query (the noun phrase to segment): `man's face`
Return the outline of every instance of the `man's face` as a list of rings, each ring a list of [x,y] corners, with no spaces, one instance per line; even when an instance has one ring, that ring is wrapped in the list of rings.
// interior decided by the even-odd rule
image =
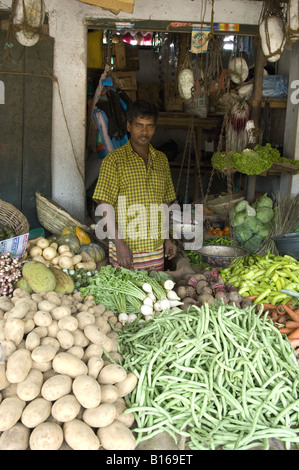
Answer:
[[[127,129],[130,134],[130,138],[133,145],[144,146],[148,146],[152,137],[153,137],[155,130],[155,123],[153,117],[147,118],[137,117],[133,119],[132,123],[127,122]]]

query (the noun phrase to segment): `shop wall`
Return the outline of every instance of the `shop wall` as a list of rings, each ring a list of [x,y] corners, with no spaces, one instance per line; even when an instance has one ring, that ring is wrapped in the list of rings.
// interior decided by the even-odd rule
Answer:
[[[192,22],[204,20],[209,22],[211,18],[211,2],[208,2],[205,18],[201,18],[201,11],[197,2],[186,0],[154,0],[147,2],[140,0],[135,0],[134,12],[130,14],[121,12],[117,15],[111,12],[74,0],[45,0],[46,10],[49,26],[49,35],[55,40],[54,53],[54,69],[53,73],[57,80],[53,85],[53,106],[52,145],[52,197],[78,218],[83,219],[85,215],[85,195],[84,174],[86,119],[86,97],[87,81],[86,77],[87,49],[87,35],[86,20],[101,18],[112,18],[118,21],[133,21],[137,19],[167,20]],[[214,22],[231,22],[243,24],[258,24],[262,3],[258,1],[238,0],[215,0],[214,7]],[[11,6],[11,0],[0,0],[0,10],[8,10]]]

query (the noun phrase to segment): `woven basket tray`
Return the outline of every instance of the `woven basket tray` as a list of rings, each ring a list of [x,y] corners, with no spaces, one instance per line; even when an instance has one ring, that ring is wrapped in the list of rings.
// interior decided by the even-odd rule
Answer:
[[[41,194],[36,191],[36,206],[38,219],[41,225],[47,230],[55,235],[59,235],[65,226],[79,226],[84,230],[89,233],[93,233],[90,227],[87,226],[78,220],[70,214],[61,206],[50,198]]]
[[[22,212],[17,209],[13,205],[2,200],[0,200],[0,225],[9,227],[14,229],[16,236],[25,234],[29,232],[29,223],[27,219]]]

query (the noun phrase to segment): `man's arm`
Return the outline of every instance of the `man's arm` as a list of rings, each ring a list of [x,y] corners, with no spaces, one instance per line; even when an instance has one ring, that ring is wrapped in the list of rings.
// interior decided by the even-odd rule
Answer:
[[[133,262],[133,258],[132,253],[122,237],[119,231],[115,218],[115,213],[114,209],[112,205],[104,201],[99,201],[100,212],[103,217],[107,233],[114,244],[116,248],[117,259],[119,265],[128,269],[132,267]]]

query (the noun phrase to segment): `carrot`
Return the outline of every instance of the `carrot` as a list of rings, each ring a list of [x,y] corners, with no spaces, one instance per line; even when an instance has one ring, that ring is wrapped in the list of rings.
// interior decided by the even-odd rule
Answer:
[[[287,314],[288,314],[291,319],[297,322],[299,322],[299,315],[296,315],[292,309],[291,308],[284,304],[282,304],[282,306]]]
[[[299,322],[293,321],[286,321],[285,326],[288,328],[299,328]]]
[[[252,296],[248,296],[248,299],[253,300],[257,298],[259,296],[255,295],[250,295]]]
[[[263,303],[264,308],[264,312],[266,310],[272,310],[276,309],[276,306],[268,303]]]
[[[295,339],[290,341],[291,345],[295,348],[299,347],[299,338],[297,339]]]
[[[298,339],[299,339],[299,328],[294,328],[292,332],[288,334],[288,336],[289,340]]]
[[[294,332],[294,329],[293,328],[289,328],[281,327],[283,328],[278,328],[278,329],[281,334],[285,334],[288,335],[293,332]]]
[[[276,322],[278,320],[279,316],[277,312],[275,311],[277,310],[272,310],[271,313],[271,317],[273,322]]]
[[[277,305],[276,308],[277,313],[280,315],[282,315],[286,313],[284,307],[283,309],[283,305]]]

